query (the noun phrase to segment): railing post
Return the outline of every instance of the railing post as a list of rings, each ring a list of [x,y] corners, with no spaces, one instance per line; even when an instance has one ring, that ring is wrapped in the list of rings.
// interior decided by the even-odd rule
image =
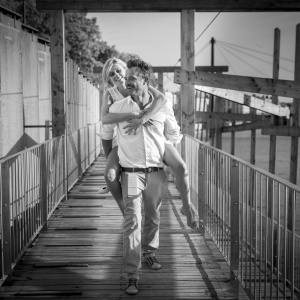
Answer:
[[[232,160],[230,179],[231,209],[231,213],[230,224],[231,228],[230,251],[230,282],[233,287],[236,288],[238,287],[239,283],[237,275],[239,268],[239,227],[240,229],[239,222],[239,165],[236,161]]]
[[[206,198],[205,187],[206,189],[205,182],[205,150],[203,145],[199,145],[198,160],[198,205],[199,225],[199,229],[201,234],[203,235],[205,231],[206,223],[206,207],[205,202]]]
[[[81,160],[82,162],[81,153],[81,129],[78,129],[77,132],[78,141],[77,146],[77,162],[78,174],[78,178],[81,178],[83,171],[82,173],[82,169]]]
[[[4,273],[7,277],[6,282],[10,284],[12,283],[12,267],[11,269],[12,261],[11,228],[11,217],[10,194],[10,185],[9,166],[9,162],[7,161],[1,164],[2,184],[2,210],[3,216],[2,214],[3,238],[2,236],[3,242],[3,267]]]
[[[40,171],[41,175],[40,192],[42,204],[42,214],[43,230],[47,230],[48,211],[47,182],[47,171],[46,166],[47,168],[46,159],[46,149],[47,145],[44,143],[41,148],[40,161]]]
[[[68,135],[66,130],[65,133],[62,137],[63,156],[63,168],[64,186],[64,192],[65,196],[64,199],[65,201],[68,200],[68,187],[69,189],[68,178],[69,174],[68,173],[68,149],[67,151]]]

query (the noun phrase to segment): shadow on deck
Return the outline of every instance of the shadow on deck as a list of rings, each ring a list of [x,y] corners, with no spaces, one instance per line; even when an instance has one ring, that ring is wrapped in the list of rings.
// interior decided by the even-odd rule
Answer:
[[[13,282],[11,286],[1,286],[0,298],[31,299],[121,299],[125,298],[148,299],[249,299],[241,287],[237,293],[229,284],[229,267],[209,236],[203,236],[187,227],[185,218],[180,213],[181,202],[179,194],[173,182],[169,181],[165,183],[161,213],[160,247],[157,253],[158,260],[164,266],[158,271],[149,270],[144,262],[142,268],[143,274],[140,281],[138,296],[128,296],[125,292],[125,281],[122,275],[122,216],[111,194],[100,194],[100,190],[105,184],[103,174],[106,159],[100,155],[89,168],[83,177],[71,190],[67,201],[62,201],[48,221],[48,229],[40,233],[13,271]]]

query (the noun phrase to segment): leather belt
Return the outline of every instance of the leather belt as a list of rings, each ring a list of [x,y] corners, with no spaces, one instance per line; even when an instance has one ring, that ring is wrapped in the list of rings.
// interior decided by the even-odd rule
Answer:
[[[132,168],[122,167],[122,170],[120,171],[125,172],[133,173],[137,172],[148,173],[157,172],[163,170],[163,167],[156,167],[140,168]]]

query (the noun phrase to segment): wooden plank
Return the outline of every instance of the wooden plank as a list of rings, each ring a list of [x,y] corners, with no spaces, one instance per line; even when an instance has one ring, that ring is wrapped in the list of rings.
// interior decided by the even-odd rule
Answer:
[[[175,70],[174,82],[180,84],[184,84],[195,85],[219,88],[223,89],[227,89],[245,92],[272,95],[295,98],[299,97],[300,87],[300,83],[295,81],[287,80],[277,80],[266,78],[229,75],[202,72],[200,71]]]
[[[270,121],[268,120],[261,120],[263,121],[259,121],[250,123],[246,123],[238,125],[228,127],[224,127],[222,128],[222,132],[244,131],[247,130],[260,129],[264,128],[269,125],[270,125]]]
[[[267,119],[265,115],[243,114],[233,113],[209,112],[203,112],[197,111],[195,114],[196,118],[198,119],[203,118],[207,118],[229,120],[234,121],[232,120],[239,121],[255,121]],[[200,122],[200,120],[195,120],[198,122]]]
[[[13,282],[11,286],[1,287],[0,298],[13,298],[31,299],[36,298],[51,299],[55,298],[64,299],[70,298],[75,299],[118,299],[127,297],[125,293],[125,283],[122,272],[122,227],[123,219],[116,203],[110,195],[97,199],[69,199],[59,204],[58,208],[50,217],[47,230],[41,232],[25,253],[20,262],[13,270]],[[182,204],[178,191],[173,182],[167,182],[164,187],[161,214],[160,246],[157,252],[158,260],[164,265],[160,271],[154,271],[147,268],[146,263],[142,260],[142,270],[143,274],[139,283],[140,290],[135,299],[227,299],[248,299],[243,290],[237,292],[233,290],[229,283],[230,274],[228,265],[209,236],[200,235],[198,231],[188,229],[185,217],[179,213]],[[103,158],[90,167],[87,174],[99,168],[103,170],[105,166]],[[60,216],[88,216],[92,213],[96,215],[100,214],[101,218],[60,218]],[[73,187],[77,194],[87,195],[86,191],[79,182]],[[81,182],[94,181],[92,176],[84,174]],[[114,217],[107,212],[115,210]]]
[[[228,66],[196,66],[195,69],[196,71],[211,72],[228,72]],[[153,73],[174,73],[174,70],[179,70],[180,68],[181,67],[171,66],[151,66]],[[102,73],[102,67],[94,67],[93,70],[94,73]]]
[[[270,126],[272,127],[267,127],[262,129],[261,134],[264,135],[285,136],[296,137],[300,137],[300,127],[292,126]]]
[[[147,1],[125,0],[117,0],[113,1],[109,0],[83,0],[64,0],[60,1],[54,0],[37,0],[37,10],[66,10],[72,12],[152,12],[179,12],[184,9],[194,9],[198,12],[244,12],[287,11],[300,11],[300,3],[296,0],[285,1],[279,0],[268,1],[270,0],[251,1],[245,0],[229,1],[224,5],[223,1],[217,0],[187,0],[183,1],[179,0],[167,0],[163,1],[155,0]]]
[[[256,97],[245,94],[241,92],[231,90],[214,88],[200,86],[196,88],[198,88],[210,94],[221,97],[227,100],[253,108],[264,112],[273,115],[289,118],[290,114],[290,110],[282,107],[279,105],[270,103]]]

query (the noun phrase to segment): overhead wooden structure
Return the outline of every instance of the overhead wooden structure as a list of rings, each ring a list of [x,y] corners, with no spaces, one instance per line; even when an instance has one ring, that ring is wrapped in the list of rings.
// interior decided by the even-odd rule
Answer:
[[[228,72],[228,66],[196,66],[195,69],[196,71],[209,72]],[[164,66],[155,66],[151,68],[154,74],[155,73],[174,73],[175,70],[180,70],[180,67]],[[96,73],[101,73],[102,71],[102,67],[94,67],[93,72]]]
[[[298,0],[226,0],[151,0],[145,1],[127,0],[37,0],[37,10],[50,10],[52,19],[51,26],[51,51],[55,54],[51,56],[52,79],[53,119],[53,129],[54,136],[60,135],[64,133],[66,112],[65,107],[65,87],[64,68],[62,65],[64,61],[65,41],[63,25],[64,12],[179,12],[181,17],[181,69],[176,72],[178,80],[187,77],[181,82],[180,123],[183,133],[194,136],[195,128],[195,101],[194,96],[195,92],[194,85],[191,85],[191,80],[197,82],[200,78],[195,75],[205,76],[210,79],[216,79],[215,84],[219,79],[229,82],[233,77],[224,77],[225,75],[217,74],[214,76],[202,74],[195,72],[195,53],[194,49],[195,33],[195,12],[291,12],[300,11],[300,1]],[[286,81],[279,81],[275,73],[272,79],[283,85],[281,91],[272,89],[272,82],[267,80],[259,81],[259,86],[270,90],[272,95],[280,95],[285,94],[285,96],[296,97],[293,104],[296,117],[294,117],[293,126],[299,126],[299,107],[298,94],[299,90],[296,84]],[[291,156],[294,157],[298,146],[298,141],[295,137],[292,147],[293,149]],[[297,168],[297,164],[294,164],[292,174]],[[199,80],[201,85],[205,85],[203,80]],[[295,81],[299,82],[298,72]],[[299,63],[297,59],[296,65],[298,70]],[[219,89],[225,87],[218,85]],[[285,88],[289,92],[284,92]]]
[[[217,12],[221,11],[226,12],[245,12],[286,11],[300,11],[300,1],[296,0],[251,0],[253,1],[245,0],[193,0],[167,0],[163,1],[157,0],[142,1],[132,0],[63,0],[59,1],[55,0],[37,0],[37,10],[64,10],[72,12],[143,12],[179,12],[192,9],[198,12]]]

